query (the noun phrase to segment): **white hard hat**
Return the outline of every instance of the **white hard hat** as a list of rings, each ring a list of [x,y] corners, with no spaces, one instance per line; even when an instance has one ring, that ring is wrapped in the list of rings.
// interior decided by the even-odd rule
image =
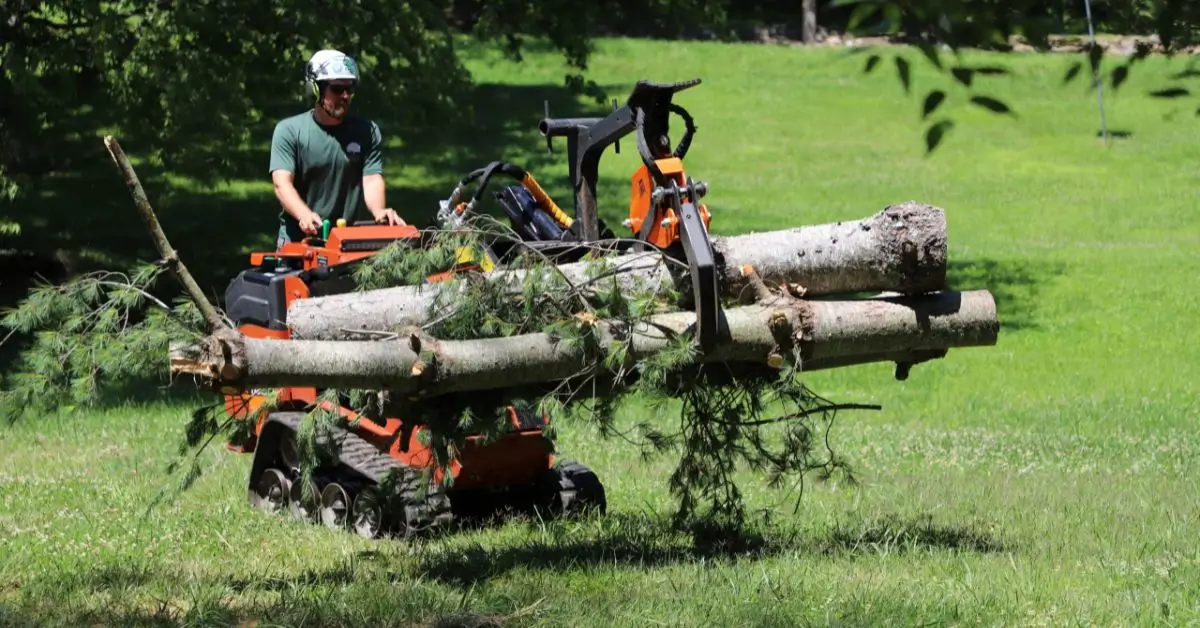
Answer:
[[[306,76],[315,93],[318,89],[317,83],[323,81],[346,79],[357,82],[359,78],[357,64],[353,58],[337,50],[328,49],[319,51],[311,57],[306,66]]]

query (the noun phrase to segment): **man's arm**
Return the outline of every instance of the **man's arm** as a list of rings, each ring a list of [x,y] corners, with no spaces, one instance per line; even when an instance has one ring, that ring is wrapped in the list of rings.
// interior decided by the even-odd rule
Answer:
[[[287,170],[274,170],[271,174],[276,196],[285,211],[299,222],[306,232],[313,233],[320,229],[321,219],[303,200],[294,186],[293,173]],[[305,226],[315,224],[311,231]]]
[[[362,185],[364,202],[376,221],[392,224],[406,224],[393,210],[387,207],[386,198],[386,183],[383,176],[382,141],[380,129],[377,124],[371,122],[371,137],[365,157],[363,167],[363,178]]]
[[[386,185],[382,174],[370,174],[364,176],[362,181],[364,201],[371,214],[377,217],[387,208],[386,201]]]
[[[294,186],[295,158],[295,144],[293,135],[279,123],[273,132],[270,165],[270,171],[276,196],[284,210],[299,222],[301,229],[307,233],[317,233],[321,227],[321,219],[303,200]]]

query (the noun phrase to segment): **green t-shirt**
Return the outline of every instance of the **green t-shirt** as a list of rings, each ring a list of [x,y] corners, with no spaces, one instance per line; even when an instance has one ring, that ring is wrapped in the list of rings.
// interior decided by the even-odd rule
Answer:
[[[295,187],[308,206],[323,218],[335,223],[338,218],[345,218],[348,223],[367,219],[368,215],[362,193],[362,176],[383,172],[381,132],[375,122],[356,116],[348,116],[338,125],[327,126],[319,124],[311,110],[284,119],[277,123],[273,133],[269,172],[282,169],[293,173]],[[304,235],[295,219],[281,209],[279,235],[289,241],[301,240]],[[346,186],[344,204],[339,208],[338,201],[342,185]],[[356,161],[361,165],[361,172],[351,164],[349,154],[355,154]]]

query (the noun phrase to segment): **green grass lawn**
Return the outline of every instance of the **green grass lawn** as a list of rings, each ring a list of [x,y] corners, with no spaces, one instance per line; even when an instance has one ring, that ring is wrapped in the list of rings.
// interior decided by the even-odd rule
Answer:
[[[1082,83],[1060,87],[1068,57],[971,57],[1012,67],[1013,76],[987,77],[981,89],[1013,106],[1015,119],[976,109],[914,53],[914,95],[905,97],[893,73],[861,76],[862,57],[841,51],[743,45],[652,43],[604,41],[590,74],[620,98],[640,78],[667,81],[701,77],[705,83],[679,96],[700,127],[687,162],[692,175],[709,182],[715,232],[733,233],[868,216],[888,204],[913,199],[946,209],[954,287],[993,291],[1003,325],[997,347],[956,351],[898,383],[884,364],[813,374],[808,385],[833,400],[883,404],[883,410],[839,416],[832,443],[861,472],[860,486],[808,484],[797,512],[792,492],[766,490],[763,478],[744,474],[748,502],[773,509],[773,523],[735,555],[707,555],[667,532],[669,457],[646,463],[621,441],[603,442],[582,425],[560,429],[561,447],[596,470],[607,486],[611,514],[606,520],[551,525],[525,522],[416,543],[376,542],[254,513],[244,503],[249,458],[213,448],[202,455],[206,474],[176,500],[155,505],[190,406],[152,404],[33,420],[0,433],[0,624],[128,625],[161,622],[297,625],[631,625],[1188,625],[1200,622],[1200,462],[1199,212],[1196,208],[1195,103],[1173,104],[1146,97],[1186,62],[1152,59],[1139,66],[1118,94],[1105,91],[1109,127],[1131,133],[1106,147],[1097,138],[1096,98]],[[554,98],[553,115],[574,113],[553,88],[563,73],[557,61],[534,57],[518,68],[485,53],[472,60],[485,105],[478,128],[455,127],[441,145],[396,141],[388,159],[397,210],[426,213],[461,173],[499,157],[525,163],[563,206],[569,205],[562,152],[549,156],[535,130],[545,96]],[[163,221],[172,235],[189,224],[188,209],[214,198],[237,211],[263,208],[248,224],[272,224],[265,176],[217,195],[165,203]],[[615,226],[622,216],[637,155],[631,141],[602,161],[601,214]],[[939,85],[952,96],[937,116],[953,115],[958,124],[934,156],[924,157],[919,97]],[[118,182],[112,206],[133,216]],[[202,254],[205,243],[186,238],[178,248]],[[223,266],[206,280],[223,289]],[[630,407],[621,422],[646,418]]]

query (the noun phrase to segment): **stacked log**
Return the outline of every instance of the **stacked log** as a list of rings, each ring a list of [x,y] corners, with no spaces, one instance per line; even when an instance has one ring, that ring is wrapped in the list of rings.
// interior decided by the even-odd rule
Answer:
[[[954,292],[946,287],[946,223],[943,209],[910,201],[890,206],[864,219],[713,238],[718,264],[718,283],[725,305],[718,345],[700,355],[698,361],[779,365],[780,359],[808,371],[879,362],[908,364],[944,357],[950,349],[995,345],[999,327],[994,298],[985,290]],[[586,366],[588,355],[543,333],[454,341],[438,340],[420,332],[437,314],[429,307],[441,290],[465,290],[463,282],[450,282],[359,291],[295,301],[287,311],[290,341],[248,338],[231,329],[216,330],[198,346],[176,352],[171,363],[173,373],[196,375],[223,389],[291,386],[390,390],[425,397],[550,382],[571,376]],[[625,359],[630,365],[660,349],[695,324],[695,314],[683,305],[629,327],[615,321],[593,321],[601,342],[622,338],[629,343]],[[608,259],[612,278],[623,289],[678,286],[680,278],[657,252],[621,254]],[[561,264],[551,269],[573,284],[586,285],[586,263]],[[511,269],[487,273],[489,280],[520,278],[522,273],[550,271]]]

